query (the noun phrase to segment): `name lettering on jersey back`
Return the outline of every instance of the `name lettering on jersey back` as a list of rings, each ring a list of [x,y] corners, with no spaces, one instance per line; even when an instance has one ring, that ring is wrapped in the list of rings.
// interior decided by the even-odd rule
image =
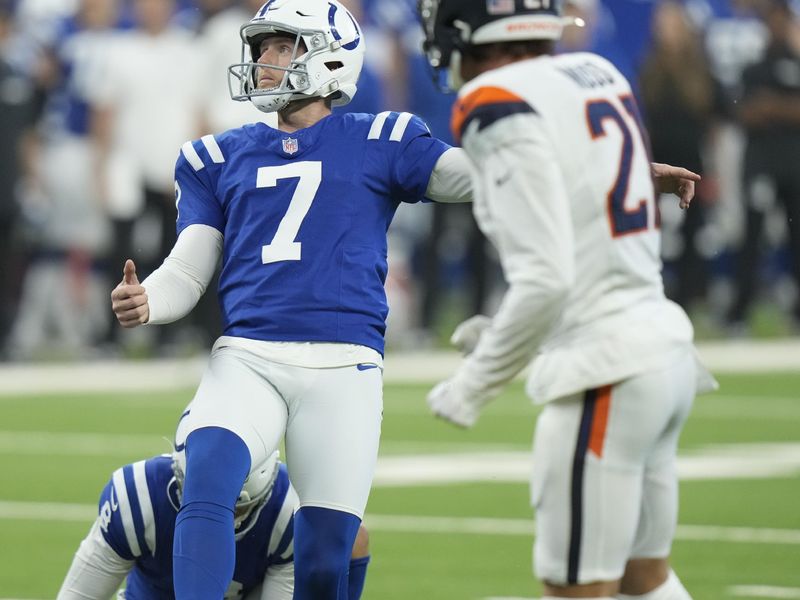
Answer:
[[[560,71],[571,79],[582,88],[593,89],[613,84],[615,79],[612,73],[593,63],[588,62],[572,67],[558,67]]]

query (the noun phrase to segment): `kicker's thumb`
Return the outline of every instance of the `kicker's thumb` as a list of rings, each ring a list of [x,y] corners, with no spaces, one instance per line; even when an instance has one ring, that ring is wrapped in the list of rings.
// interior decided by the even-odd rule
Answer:
[[[135,264],[132,259],[128,259],[124,265],[123,276],[123,283],[130,285],[138,285],[139,281],[136,274],[136,269]]]

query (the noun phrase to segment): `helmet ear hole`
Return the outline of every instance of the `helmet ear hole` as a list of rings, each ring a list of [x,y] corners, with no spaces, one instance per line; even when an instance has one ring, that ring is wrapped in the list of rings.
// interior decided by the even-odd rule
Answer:
[[[343,68],[344,64],[340,61],[328,61],[330,62],[325,62],[324,64],[330,71],[334,71],[338,69]]]

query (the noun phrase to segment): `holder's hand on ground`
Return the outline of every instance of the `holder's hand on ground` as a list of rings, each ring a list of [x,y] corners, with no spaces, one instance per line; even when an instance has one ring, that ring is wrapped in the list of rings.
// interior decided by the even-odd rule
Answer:
[[[693,172],[683,168],[660,163],[651,163],[651,172],[655,181],[657,193],[671,193],[677,195],[680,200],[680,208],[685,209],[689,207],[695,194],[695,184],[701,180],[701,176]]]
[[[128,258],[124,266],[123,279],[111,293],[112,308],[120,324],[126,328],[134,328],[149,321],[149,306],[145,288],[141,286],[137,277],[135,263]]]
[[[450,339],[450,343],[465,356],[471,354],[477,345],[483,332],[491,323],[491,318],[484,315],[476,315],[467,319],[457,326]]]

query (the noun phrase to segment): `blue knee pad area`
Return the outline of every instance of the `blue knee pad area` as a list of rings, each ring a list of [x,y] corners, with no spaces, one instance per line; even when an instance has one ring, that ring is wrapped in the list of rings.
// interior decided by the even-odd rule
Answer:
[[[348,573],[353,545],[361,520],[351,513],[318,507],[303,507],[296,513],[294,521],[294,543],[295,581],[294,600],[347,600],[349,596],[348,587]]]
[[[218,427],[207,427],[192,432],[186,440],[186,472],[181,507],[176,520],[173,554],[173,574],[176,599],[207,600],[221,600],[233,576],[235,564],[234,506],[250,469],[250,455],[246,444],[233,432]]]

